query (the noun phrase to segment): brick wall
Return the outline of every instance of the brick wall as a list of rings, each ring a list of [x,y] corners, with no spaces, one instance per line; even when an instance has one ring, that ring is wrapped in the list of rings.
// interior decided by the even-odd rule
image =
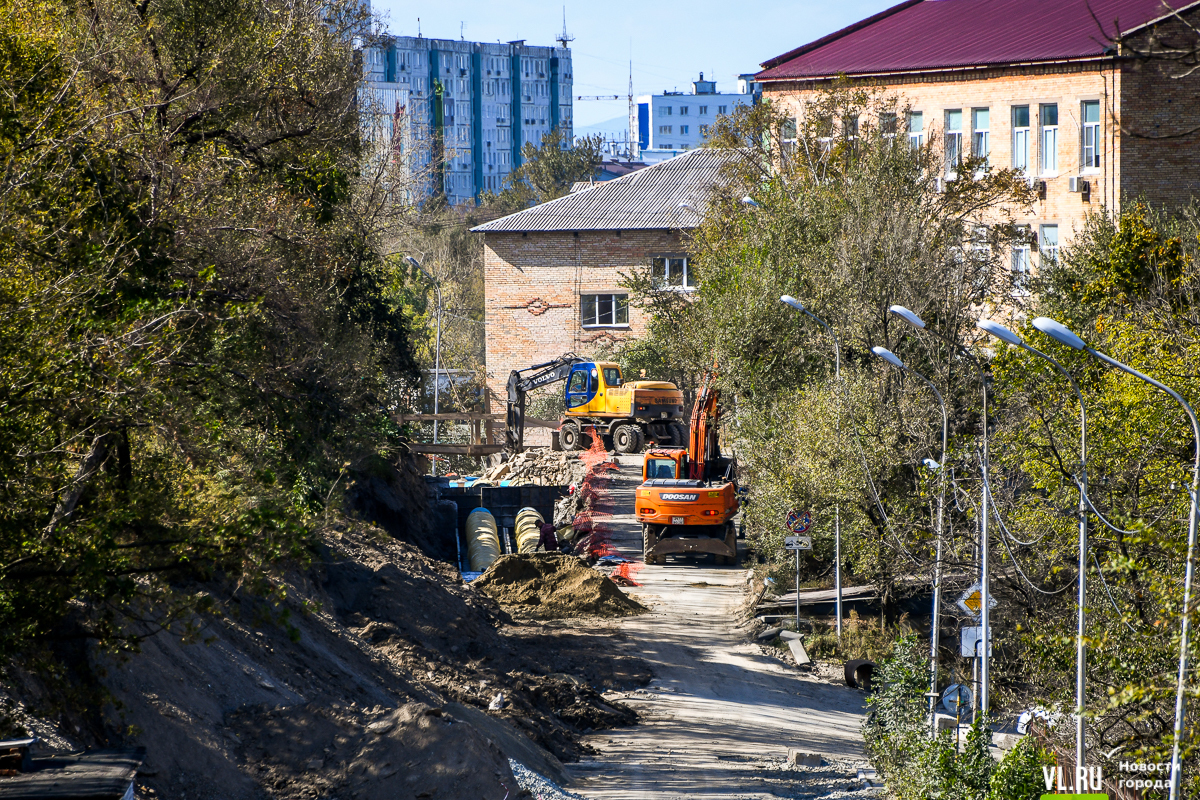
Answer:
[[[1013,167],[1013,107],[1028,106],[1030,118],[1029,173],[1046,182],[1046,199],[1036,201],[1031,211],[1011,209],[1014,221],[1030,225],[1036,233],[1042,225],[1058,225],[1060,246],[1069,242],[1089,211],[1118,206],[1121,165],[1118,98],[1122,75],[1110,65],[1091,64],[1017,69],[974,70],[969,73],[946,73],[897,77],[879,88],[887,95],[897,96],[899,105],[923,114],[925,138],[939,148],[944,147],[946,111],[956,109],[962,112],[963,152],[972,152],[972,109],[989,108],[989,163],[998,168]],[[1082,170],[1082,102],[1100,101],[1102,145],[1100,170]],[[1058,106],[1058,169],[1054,174],[1041,171],[1042,147],[1038,115],[1041,106],[1051,104]],[[824,87],[826,82],[791,82],[765,85],[764,95],[797,113],[806,100]],[[1068,189],[1069,176],[1084,176],[1093,186],[1089,203]]]
[[[1200,74],[1181,76],[1187,67],[1174,61],[1131,59],[1122,64],[1121,116],[1124,124],[1122,133],[1124,158],[1121,188],[1126,201],[1144,199],[1155,205],[1171,207],[1187,204],[1200,190],[1200,116]],[[1170,19],[1156,26],[1153,31],[1161,46],[1184,49],[1197,48],[1197,35],[1176,19]],[[1128,43],[1134,52],[1146,52],[1149,46],[1148,32]],[[1192,24],[1200,23],[1200,12],[1189,15]]]
[[[628,325],[609,327],[584,327],[580,321],[580,294],[626,294],[620,286],[621,275],[647,266],[655,255],[682,255],[685,251],[677,232],[663,230],[625,231],[486,233],[484,266],[486,326],[486,365],[489,385],[496,399],[492,411],[502,411],[508,375],[512,369],[522,369],[572,351],[587,358],[600,347],[611,348],[615,343],[644,333],[646,320],[642,310],[630,305]]]

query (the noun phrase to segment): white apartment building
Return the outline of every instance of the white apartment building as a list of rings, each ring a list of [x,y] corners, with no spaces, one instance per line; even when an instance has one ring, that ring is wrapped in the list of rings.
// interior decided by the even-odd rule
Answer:
[[[738,105],[753,105],[755,96],[748,81],[741,81],[742,94],[717,94],[715,81],[706,81],[702,72],[698,80],[693,82],[693,94],[665,91],[660,95],[645,95],[638,97],[635,109],[631,109],[631,127],[634,132],[635,151],[632,156],[651,163],[703,145],[713,124],[718,116],[731,113]]]
[[[414,177],[411,190],[417,198],[434,196],[439,186],[451,204],[477,202],[482,191],[500,192],[509,174],[521,163],[520,149],[528,142],[540,145],[542,137],[558,126],[572,139],[572,67],[569,47],[526,46],[523,39],[503,44],[404,36],[386,37],[363,48],[362,58],[365,80],[359,97],[366,134],[377,142],[390,143],[391,155]]]

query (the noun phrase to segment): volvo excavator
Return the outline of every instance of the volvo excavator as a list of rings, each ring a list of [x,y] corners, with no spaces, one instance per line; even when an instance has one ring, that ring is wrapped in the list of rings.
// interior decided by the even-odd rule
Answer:
[[[636,518],[642,523],[644,560],[646,564],[664,564],[666,555],[673,553],[712,553],[722,564],[737,564],[737,533],[732,520],[739,508],[739,493],[735,478],[736,464],[734,459],[721,456],[719,444],[720,392],[713,384],[710,372],[705,378],[693,409],[687,447],[651,448],[644,454],[643,483],[636,489]]]
[[[519,452],[523,448],[526,396],[529,391],[557,382],[564,382],[565,414],[556,433],[562,449],[570,451],[587,447],[587,429],[611,438],[613,449],[621,453],[639,453],[645,444],[681,445],[687,433],[682,423],[683,395],[673,383],[658,381],[635,381],[626,383],[618,363],[592,361],[568,352],[555,360],[511,372],[507,385],[506,447],[511,452]]]

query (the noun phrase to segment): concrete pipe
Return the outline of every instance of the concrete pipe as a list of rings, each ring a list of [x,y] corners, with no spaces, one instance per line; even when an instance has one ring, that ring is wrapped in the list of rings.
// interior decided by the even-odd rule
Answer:
[[[516,517],[516,540],[518,553],[532,553],[536,551],[541,536],[541,527],[544,523],[544,519],[538,511],[531,507],[527,507],[520,510]]]
[[[500,545],[495,518],[486,508],[476,508],[468,517],[466,524],[466,535],[468,547],[468,561],[472,572],[484,572],[500,555]]]

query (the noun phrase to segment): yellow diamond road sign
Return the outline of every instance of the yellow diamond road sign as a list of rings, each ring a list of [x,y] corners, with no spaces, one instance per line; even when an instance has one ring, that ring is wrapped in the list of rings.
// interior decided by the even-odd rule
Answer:
[[[957,602],[958,606],[969,613],[979,616],[982,608],[982,584],[976,583],[966,590]],[[997,602],[994,595],[989,595],[989,609],[997,607]]]

